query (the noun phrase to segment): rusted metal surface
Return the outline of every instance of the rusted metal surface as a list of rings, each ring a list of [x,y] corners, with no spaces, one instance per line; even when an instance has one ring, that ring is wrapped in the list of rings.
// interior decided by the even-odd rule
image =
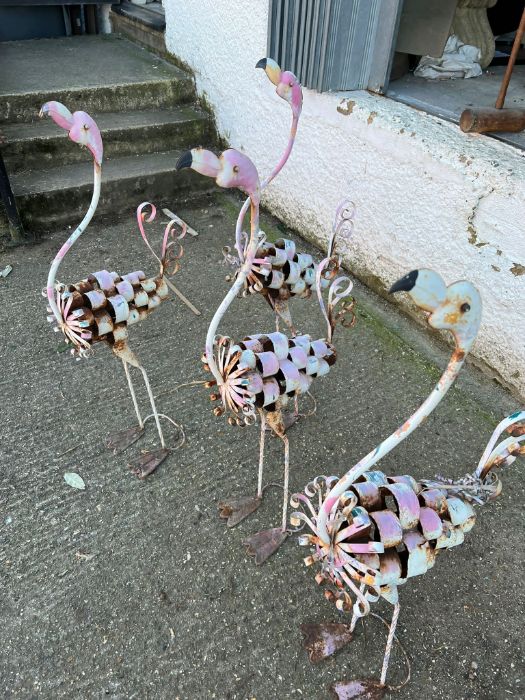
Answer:
[[[456,480],[439,478],[417,482],[410,476],[386,476],[382,471],[366,472],[341,496],[333,507],[330,519],[330,544],[325,544],[316,533],[319,504],[325,500],[337,478],[320,476],[308,484],[303,492],[292,495],[292,506],[301,510],[292,514],[292,525],[298,526],[305,522],[313,532],[299,536],[299,544],[312,548],[311,555],[304,560],[307,566],[319,562],[322,570],[316,575],[316,581],[325,586],[325,596],[334,602],[340,610],[355,610],[357,604],[360,614],[367,614],[371,603],[382,597],[394,604],[398,599],[398,587],[405,584],[409,578],[421,575],[434,566],[435,560],[441,550],[452,548],[462,543],[465,535],[474,527],[476,517],[473,505],[481,505],[497,497],[501,491],[500,479],[494,470],[481,479],[472,474]],[[523,446],[516,442],[512,455],[522,454]]]
[[[317,663],[335,653],[351,641],[353,635],[349,629],[348,625],[340,623],[328,623],[321,629],[318,625],[306,624],[301,624],[301,631],[303,635],[305,647],[309,649],[309,658],[312,663]]]
[[[179,270],[183,250],[178,242],[185,234],[185,226],[176,236],[175,227],[179,223],[172,219],[165,228],[160,259],[151,248],[144,230],[144,221],[152,223],[156,214],[156,207],[145,201],[137,208],[137,218],[140,232],[146,244],[160,264],[158,276],[147,278],[142,269],[121,275],[103,270],[91,274],[79,282],[72,284],[55,283],[55,301],[60,313],[59,321],[53,315],[47,316],[50,323],[58,321],[54,327],[55,331],[64,333],[66,343],[71,345],[71,354],[78,358],[87,357],[92,353],[92,345],[105,340],[120,356],[126,346],[129,326],[143,320],[168,297],[167,274],[173,275]]]
[[[243,296],[261,294],[279,317],[283,320],[292,333],[296,334],[288,304],[289,300],[295,297],[304,299],[309,298],[319,285],[322,290],[327,289],[340,270],[340,261],[336,253],[337,238],[343,235],[346,239],[353,233],[355,208],[352,201],[344,199],[337,208],[331,234],[329,238],[326,262],[318,279],[319,266],[313,259],[311,255],[298,252],[294,241],[285,238],[279,239],[274,243],[269,243],[261,231],[259,246],[243,287]],[[229,246],[222,250],[226,263],[238,268],[241,264],[241,259],[233,255]],[[247,240],[245,235],[243,260],[246,256],[245,251]]]
[[[278,403],[283,409],[291,398],[308,392],[314,378],[328,374],[336,359],[335,347],[323,340],[314,341],[307,335],[289,338],[284,333],[276,332],[265,335],[251,335],[237,343],[227,336],[217,336],[215,357],[223,382],[217,386],[219,393],[212,393],[211,398],[214,403],[220,399],[220,404],[213,409],[216,416],[227,414],[230,425],[242,425],[254,423],[257,408],[275,412]],[[215,380],[210,380],[208,386],[216,386]],[[205,369],[209,369],[204,356]]]
[[[323,586],[325,595],[340,611],[353,613],[349,631],[353,631],[357,619],[369,614],[371,605],[382,597],[394,606],[393,614],[379,683],[366,681],[345,681],[338,684],[336,693],[339,698],[359,698],[380,697],[386,687],[386,676],[400,607],[398,589],[411,578],[422,575],[434,566],[437,557],[442,551],[460,545],[475,523],[474,505],[482,505],[497,497],[501,491],[501,484],[495,469],[513,462],[518,455],[524,453],[525,437],[522,430],[525,411],[517,411],[499,424],[489,442],[475,471],[455,480],[437,476],[433,479],[417,481],[410,475],[390,477],[374,468],[377,462],[410,434],[440,402],[454,381],[478,332],[481,316],[481,300],[474,286],[464,281],[447,286],[439,275],[429,270],[415,270],[393,285],[391,291],[407,291],[418,305],[428,313],[428,322],[433,328],[449,330],[455,338],[455,347],[446,369],[431,394],[401,426],[340,478],[320,476],[311,481],[302,492],[292,495],[291,504],[296,509],[291,518],[291,525],[306,528],[298,543],[309,548],[311,553],[304,560],[307,566],[316,565],[316,583]],[[324,654],[330,653],[331,631],[322,623],[310,636],[306,646],[310,653],[321,653],[314,641],[327,635],[329,641],[321,647]],[[506,430],[512,437],[500,440]]]
[[[143,271],[136,271],[120,276],[115,272],[108,272],[103,270],[92,274],[78,283],[67,285],[58,285],[56,292],[56,301],[62,316],[62,325],[55,325],[55,330],[63,333],[67,343],[71,345],[71,353],[78,358],[89,356],[95,343],[105,341],[111,346],[117,341],[123,342],[127,339],[129,326],[145,319],[168,295],[168,289],[162,277],[146,278]],[[50,317],[51,323],[55,317]]]

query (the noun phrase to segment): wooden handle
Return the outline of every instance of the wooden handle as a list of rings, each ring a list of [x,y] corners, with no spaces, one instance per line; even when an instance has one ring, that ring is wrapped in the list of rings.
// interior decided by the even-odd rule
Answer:
[[[514,66],[525,30],[525,9],[524,9],[515,38],[512,49],[504,76],[501,85],[495,105],[496,109],[502,109],[505,101],[506,94]]]
[[[460,119],[460,127],[463,132],[470,133],[485,133],[498,131],[507,132],[519,132],[525,129],[525,109],[508,109],[486,108],[479,108],[477,109],[467,109],[462,112]]]

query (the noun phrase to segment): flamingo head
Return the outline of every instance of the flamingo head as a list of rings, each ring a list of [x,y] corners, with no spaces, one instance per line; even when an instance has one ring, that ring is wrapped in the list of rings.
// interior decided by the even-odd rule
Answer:
[[[303,98],[301,85],[296,76],[291,71],[282,71],[278,64],[272,58],[263,58],[256,63],[256,68],[262,68],[266,73],[271,82],[276,86],[276,91],[278,95],[290,104],[293,115],[297,118],[300,116]]]
[[[90,115],[83,111],[77,111],[72,114],[63,104],[55,101],[51,101],[43,105],[40,111],[40,117],[49,115],[58,126],[68,131],[69,137],[72,141],[88,148],[97,164],[101,166],[103,154],[103,147],[101,135],[97,125]]]
[[[428,320],[429,325],[435,329],[451,331],[455,337],[458,348],[464,352],[468,352],[477,335],[480,326],[482,305],[480,294],[474,285],[467,281],[458,281],[447,286],[439,274],[429,269],[421,269],[412,271],[396,282],[390,289],[390,293],[406,290],[418,307],[429,313]]]
[[[235,149],[228,149],[218,156],[203,148],[195,148],[182,154],[176,165],[177,170],[189,167],[199,173],[215,179],[217,185],[226,188],[238,188],[247,194],[253,199],[259,200],[259,178],[256,168],[249,158]]]

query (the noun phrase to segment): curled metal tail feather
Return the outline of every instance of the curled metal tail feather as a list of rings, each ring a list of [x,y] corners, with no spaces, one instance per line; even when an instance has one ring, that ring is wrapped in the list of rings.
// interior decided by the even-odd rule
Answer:
[[[150,223],[154,221],[157,211],[155,205],[147,201],[140,204],[137,208],[136,214],[139,230],[146,245],[152,254],[159,263],[161,263],[161,259],[157,255],[150,244],[144,229],[144,222]],[[149,213],[146,211],[149,207]]]
[[[322,294],[322,285],[323,273],[329,266],[332,260],[331,258],[325,258],[318,266],[316,274],[316,281],[317,293],[321,311],[327,323],[327,339],[331,343],[336,325],[340,323],[343,327],[350,328],[355,325],[356,319],[354,308],[355,302],[353,298],[349,296],[353,288],[353,282],[349,277],[343,275],[336,278],[331,282],[329,289],[327,306],[325,303]]]
[[[517,433],[516,437],[520,436],[521,430],[518,429],[525,420],[525,410],[515,412],[500,422],[494,431],[486,447],[475,471],[475,475],[482,478],[488,473],[494,464],[494,460],[500,456],[499,449],[500,446],[496,446],[500,437],[504,431],[512,434]],[[504,440],[502,444],[507,442]]]
[[[184,237],[187,230],[187,226],[184,222],[181,224],[175,219],[170,220],[167,225],[164,232],[160,258],[154,251],[149,241],[144,229],[144,222],[148,223],[152,223],[155,219],[157,211],[155,205],[149,202],[143,202],[138,206],[136,214],[138,226],[142,237],[148,248],[160,265],[160,272],[161,276],[175,274],[180,268],[179,262],[183,255],[183,247],[178,241]],[[174,230],[176,226],[180,227],[180,233],[176,234]]]
[[[331,342],[335,328],[338,323],[344,327],[350,328],[355,325],[356,319],[354,308],[355,303],[353,298],[349,297],[351,291],[353,287],[353,283],[349,277],[344,275],[336,276],[341,268],[340,259],[336,254],[336,238],[343,233],[347,238],[352,235],[354,227],[355,204],[351,200],[345,199],[338,205],[328,246],[327,257],[322,260],[317,267],[316,274],[316,288],[321,311],[327,323],[327,339]],[[326,306],[322,295],[323,281],[331,281],[327,304]]]
[[[186,223],[179,224],[177,220],[173,219],[168,222],[164,233],[162,249],[161,270],[161,275],[173,276],[180,268],[180,260],[183,256],[185,250],[179,241],[186,235],[187,227]],[[180,232],[176,233],[175,227],[180,227]]]
[[[327,252],[327,257],[330,258],[335,255],[336,241],[337,237],[342,234],[348,238],[353,235],[354,227],[354,217],[356,209],[354,202],[348,199],[344,199],[339,204],[336,210]]]

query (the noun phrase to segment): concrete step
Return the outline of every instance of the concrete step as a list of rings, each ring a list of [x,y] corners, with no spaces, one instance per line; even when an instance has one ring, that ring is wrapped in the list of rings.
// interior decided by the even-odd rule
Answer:
[[[118,35],[99,35],[0,43],[0,124],[37,121],[41,104],[51,99],[61,101],[72,111],[80,109],[93,113],[166,108],[195,99],[193,79],[189,74]]]
[[[157,29],[132,17],[127,16],[116,11],[115,8],[120,6],[114,5],[110,13],[110,19],[113,31],[125,37],[146,47],[151,51],[168,60],[173,62],[173,58],[167,51],[165,40],[165,31]],[[133,3],[126,3],[130,5]]]
[[[211,142],[214,136],[213,122],[209,114],[194,106],[184,105],[168,110],[150,110],[131,112],[112,112],[92,115],[100,128],[104,144],[104,157],[109,158],[160,152]],[[60,165],[86,161],[86,151],[68,139],[65,132],[50,119],[44,119],[32,124],[8,124],[1,128],[6,141],[2,148],[3,157],[11,175],[19,171],[56,167]]]
[[[211,189],[212,181],[199,175],[188,169],[176,172],[175,165],[182,151],[168,152],[108,159],[103,166],[103,177],[100,200],[96,216],[116,215],[133,212],[140,203],[147,200],[159,206],[167,206],[176,212],[178,200],[186,198],[192,192],[202,192]],[[28,230],[40,234],[58,227],[73,226],[79,222],[87,209],[92,195],[93,177],[93,163],[86,159],[86,162],[45,169],[16,173],[11,180],[24,224]]]
[[[118,15],[124,16],[132,20],[137,23],[160,32],[164,31],[166,26],[164,9],[161,3],[155,2],[144,5],[137,5],[127,0],[121,0],[120,4],[112,6],[112,12]]]

